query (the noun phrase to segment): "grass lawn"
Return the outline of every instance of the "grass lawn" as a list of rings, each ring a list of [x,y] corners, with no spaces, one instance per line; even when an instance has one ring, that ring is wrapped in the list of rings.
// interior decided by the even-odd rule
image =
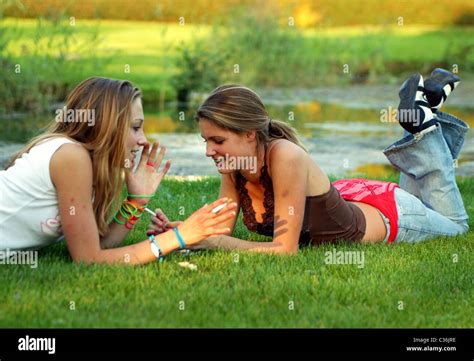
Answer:
[[[41,327],[176,327],[180,328],[207,327],[307,327],[311,328],[354,327],[366,328],[377,327],[442,327],[453,328],[474,326],[473,247],[474,231],[466,235],[423,242],[419,244],[375,245],[361,245],[343,244],[302,249],[297,256],[281,256],[257,254],[202,251],[188,255],[178,254],[167,256],[163,263],[153,263],[139,267],[98,265],[86,266],[72,263],[64,243],[52,246],[40,252],[38,267],[5,265],[0,266],[0,326],[32,328]],[[199,181],[187,182],[166,179],[160,187],[156,199],[149,204],[153,207],[159,206],[173,219],[183,219],[204,203],[217,197],[219,180],[215,177]],[[325,264],[325,251],[340,250],[364,251],[364,267]],[[474,229],[474,178],[458,180],[470,218],[470,227]],[[131,243],[146,239],[145,231],[149,216],[146,214],[125,242]],[[239,220],[235,235],[242,238],[262,240],[266,239],[247,232]],[[197,265],[198,271],[193,271],[179,267],[178,262],[188,260]]]

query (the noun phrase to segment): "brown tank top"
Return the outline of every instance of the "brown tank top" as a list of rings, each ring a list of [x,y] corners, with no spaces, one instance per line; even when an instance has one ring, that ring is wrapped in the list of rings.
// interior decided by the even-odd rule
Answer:
[[[344,200],[335,187],[331,184],[330,189],[326,194],[306,197],[304,217],[299,243],[306,244],[332,243],[340,240],[359,241],[365,236],[366,222],[364,214],[357,206]],[[261,223],[257,221],[251,198],[245,185],[247,181],[238,171],[236,175],[236,188],[240,196],[240,205],[243,215],[243,222],[249,230],[267,236],[273,236],[274,226],[274,197],[272,181],[267,171],[266,161],[264,162],[259,180],[264,189],[264,206],[265,212]]]

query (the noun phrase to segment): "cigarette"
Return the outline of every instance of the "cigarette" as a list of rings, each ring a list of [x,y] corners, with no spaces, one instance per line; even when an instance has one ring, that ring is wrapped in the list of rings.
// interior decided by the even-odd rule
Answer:
[[[155,212],[154,212],[148,208],[146,207],[143,209],[152,215],[155,216],[156,216]]]
[[[224,208],[227,204],[222,204],[214,208],[211,212],[216,214],[217,213]]]

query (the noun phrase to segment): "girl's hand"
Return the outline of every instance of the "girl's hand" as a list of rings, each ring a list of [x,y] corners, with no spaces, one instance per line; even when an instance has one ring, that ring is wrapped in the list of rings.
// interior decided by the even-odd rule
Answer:
[[[156,236],[157,235],[163,233],[173,228],[178,226],[183,223],[182,221],[170,222],[168,218],[161,209],[155,209],[155,216],[151,218],[151,222],[148,227],[147,232],[147,236],[152,234]]]
[[[125,178],[129,195],[130,194],[151,195],[155,193],[161,181],[168,171],[172,161],[167,161],[162,171],[159,174],[158,172],[166,152],[166,147],[161,147],[158,157],[156,158],[159,146],[159,142],[154,142],[149,154],[150,144],[148,143],[144,146],[138,166],[135,172],[130,169],[126,171],[126,176]],[[141,205],[147,204],[151,198],[139,198],[129,197],[129,199]]]
[[[225,234],[231,231],[229,228],[218,228],[219,225],[235,216],[236,203],[228,203],[228,198],[223,198],[203,207],[195,212],[181,224],[177,227],[185,243],[190,246],[195,244],[210,236]],[[227,205],[216,214],[211,212],[214,208],[225,203]]]

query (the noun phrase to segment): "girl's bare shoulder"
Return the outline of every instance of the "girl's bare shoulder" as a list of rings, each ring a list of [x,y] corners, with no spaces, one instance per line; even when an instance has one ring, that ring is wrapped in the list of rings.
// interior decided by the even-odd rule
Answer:
[[[89,152],[85,147],[78,143],[66,143],[59,147],[52,156],[50,163],[50,173],[52,182],[56,186],[64,178],[69,178],[74,175],[80,174],[83,177],[92,177],[92,161]]]
[[[275,166],[283,166],[287,163],[296,162],[302,166],[306,164],[309,158],[308,153],[298,145],[288,140],[284,139],[279,139],[271,142],[268,146],[267,150],[266,161],[268,165],[267,169],[271,174],[271,168]]]

